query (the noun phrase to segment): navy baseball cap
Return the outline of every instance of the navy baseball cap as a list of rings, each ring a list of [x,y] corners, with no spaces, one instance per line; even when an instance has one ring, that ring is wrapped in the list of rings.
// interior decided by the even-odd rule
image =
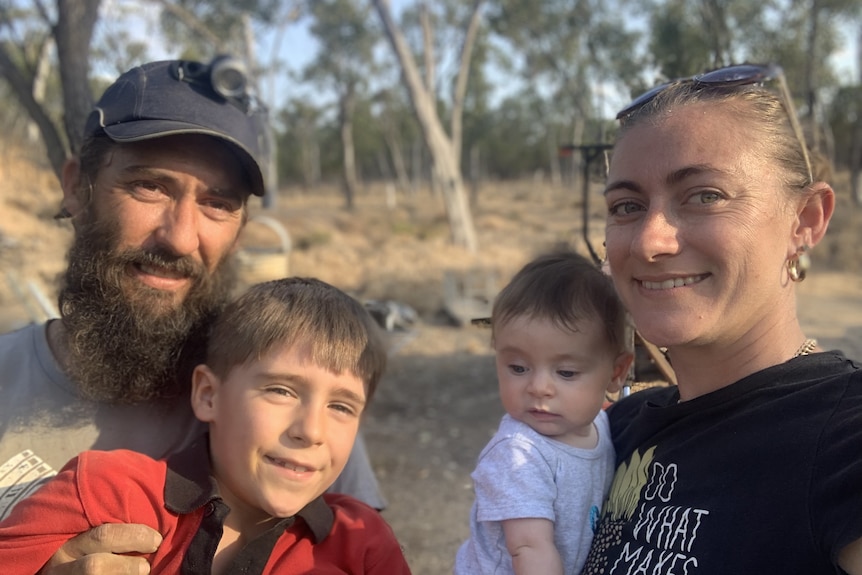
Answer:
[[[253,195],[264,196],[265,188],[262,161],[265,144],[265,110],[260,106],[254,106],[252,100],[245,94],[229,93],[225,95],[215,90],[210,74],[212,66],[192,61],[168,60],[147,63],[125,72],[104,92],[87,119],[84,136],[88,139],[102,129],[113,141],[120,143],[135,142],[177,134],[202,134],[219,138],[231,144],[250,178]]]

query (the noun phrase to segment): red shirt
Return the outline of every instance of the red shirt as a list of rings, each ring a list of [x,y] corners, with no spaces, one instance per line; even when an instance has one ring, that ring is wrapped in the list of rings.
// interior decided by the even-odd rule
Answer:
[[[210,573],[213,552],[221,535],[221,526],[228,509],[218,495],[214,480],[210,477],[206,441],[199,441],[189,449],[166,460],[155,460],[139,453],[126,450],[84,452],[65,466],[58,475],[14,508],[10,516],[0,524],[0,563],[4,575],[33,575],[69,539],[95,526],[107,523],[141,523],[156,529],[164,538],[158,550],[147,557],[152,567],[151,574]],[[233,561],[228,571],[252,574],[367,574],[390,575],[410,574],[410,570],[392,530],[376,510],[347,495],[326,494],[306,505],[295,517],[283,519],[244,547]]]

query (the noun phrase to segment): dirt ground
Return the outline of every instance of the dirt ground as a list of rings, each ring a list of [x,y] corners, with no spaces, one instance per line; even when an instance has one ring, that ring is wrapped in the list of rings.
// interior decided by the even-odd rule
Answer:
[[[346,212],[337,190],[286,190],[266,216],[278,221],[289,233],[291,247],[287,251],[272,228],[254,219],[249,223],[242,250],[244,278],[249,282],[277,272],[321,277],[364,300],[389,300],[408,305],[419,317],[406,329],[390,332],[392,347],[390,366],[363,425],[373,463],[390,506],[383,512],[400,540],[415,575],[450,574],[455,551],[468,534],[468,517],[472,494],[469,475],[479,451],[495,429],[501,414],[486,328],[458,324],[446,310],[446,289],[471,285],[469,278],[479,278],[482,291],[492,294],[533,254],[563,242],[587,253],[582,234],[581,196],[573,187],[553,189],[535,181],[481,186],[474,214],[480,248],[476,255],[450,245],[443,202],[425,190],[409,197],[397,195],[393,206],[383,186],[369,186],[357,199],[355,211]],[[0,310],[0,331],[11,329],[39,315],[38,293],[53,303],[55,278],[64,266],[64,255],[71,233],[69,225],[51,220],[61,200],[54,176],[15,148],[0,146],[0,199],[4,215],[0,223]],[[862,209],[849,206],[846,178],[835,181],[841,204],[825,243],[813,250],[814,268],[800,288],[800,313],[809,335],[818,338],[824,346],[841,348],[862,359]],[[593,197],[590,236],[597,249],[601,246],[602,225],[600,197]],[[473,315],[481,315],[483,302],[477,301]],[[260,205],[253,205],[253,215],[261,215]]]

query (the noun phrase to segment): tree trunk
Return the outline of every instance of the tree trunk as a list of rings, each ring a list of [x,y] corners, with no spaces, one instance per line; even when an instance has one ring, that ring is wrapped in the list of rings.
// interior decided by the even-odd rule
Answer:
[[[355,196],[358,187],[355,160],[355,151],[353,137],[353,119],[354,97],[352,88],[340,97],[340,112],[339,116],[340,132],[343,154],[343,167],[344,189],[347,210],[353,210],[355,206]]]
[[[820,6],[818,0],[811,0],[811,7],[809,17],[809,25],[808,47],[806,51],[805,76],[805,84],[807,108],[807,115],[810,131],[810,148],[816,152],[820,149],[820,137],[816,119],[816,108],[815,71],[823,64],[818,60],[817,49],[817,37],[819,32]]]
[[[314,183],[313,170],[313,156],[314,152],[313,147],[314,143],[300,134],[300,139],[299,143],[300,149],[300,164],[302,177],[304,185],[307,188],[311,187]]]
[[[586,184],[580,180],[584,177],[579,168],[585,160],[585,154],[581,150],[575,149],[572,154],[573,185],[574,189],[580,189]],[[576,114],[572,123],[572,142],[576,145],[580,145],[584,144],[585,121],[582,114]]]
[[[432,159],[434,173],[441,185],[451,229],[453,242],[471,252],[476,252],[478,248],[476,233],[459,166],[456,160],[452,143],[446,135],[438,116],[434,99],[422,82],[416,64],[401,32],[392,19],[387,0],[372,0],[384,26],[388,38],[401,66],[402,74]]]
[[[472,51],[478,32],[480,21],[481,7],[484,0],[475,0],[472,14],[465,35],[461,50],[459,71],[453,91],[453,100],[451,122],[451,138],[456,160],[460,163],[462,144],[462,120],[464,101],[468,83]]]
[[[425,69],[425,86],[433,98],[436,94],[436,67],[434,46],[433,39],[433,28],[427,4],[427,2],[422,2],[419,7],[423,41],[423,53]]]
[[[414,138],[411,144],[411,194],[414,195],[418,194],[423,175],[422,148],[421,142],[418,138]]]
[[[420,23],[422,31],[423,47],[423,57],[425,76],[424,85],[436,107],[437,99],[436,68],[436,58],[433,39],[434,35],[433,25],[426,1],[422,1],[419,6],[420,18]],[[430,182],[430,189],[432,197],[438,197],[442,192],[441,182],[438,181],[436,172],[433,168],[429,176]]]
[[[155,0],[161,5],[163,9],[171,14],[186,26],[191,31],[197,34],[217,52],[222,52],[224,49],[224,39],[214,32],[196,16],[177,2],[173,0]]]
[[[41,107],[44,103],[51,68],[50,55],[55,44],[52,37],[48,37],[43,43],[39,51],[38,59],[35,68],[32,86],[32,97]],[[30,142],[37,142],[40,138],[41,133],[37,124],[31,119],[27,125],[27,137]]]
[[[278,173],[276,160],[277,152],[273,123],[268,119],[268,109],[266,115],[266,121],[262,122],[262,127],[265,133],[261,153],[264,168],[265,194],[262,200],[262,208],[267,209],[274,209],[276,205],[278,186]],[[255,36],[250,15],[245,12],[242,16],[244,52],[252,85],[257,97],[261,99],[262,87],[258,70],[260,69],[255,44]]]
[[[850,168],[851,173],[850,180],[853,200],[855,206],[862,207],[862,116],[862,106],[857,110],[853,141],[851,145]],[[857,38],[857,70],[859,74],[858,82],[862,87],[862,27],[860,27]]]
[[[410,191],[410,181],[402,148],[401,141],[396,128],[390,120],[388,115],[384,115],[382,131],[383,138],[389,152],[390,157],[395,174],[397,188],[400,193],[407,195]]]
[[[320,177],[319,158],[319,145],[316,139],[315,128],[314,123],[309,119],[305,117],[300,117],[297,122],[296,129],[296,135],[299,147],[300,164],[304,187],[309,188],[315,186],[319,181]]]
[[[472,209],[478,206],[480,185],[481,185],[481,153],[478,145],[474,144],[473,145],[470,150],[470,205]]]
[[[553,126],[549,126],[547,134],[548,158],[549,162],[550,182],[553,187],[562,187],[563,182],[560,171],[560,156],[559,147],[556,136],[556,130]]]
[[[53,170],[59,179],[63,165],[67,157],[67,147],[60,132],[44,108],[33,98],[33,90],[32,79],[25,77],[20,68],[17,67],[4,44],[0,42],[0,71],[7,82],[17,100],[26,111],[41,133],[46,149],[47,155]]]
[[[849,160],[851,195],[855,206],[862,207],[862,118],[857,117],[853,130],[850,148],[851,148]],[[862,105],[859,105],[860,111],[862,113]],[[862,51],[862,46],[859,50]]]
[[[57,0],[58,20],[54,33],[59,61],[59,72],[63,91],[64,125],[71,152],[77,154],[83,141],[83,131],[86,120],[93,106],[93,100],[89,85],[89,53],[94,27],[97,20],[101,0]]]

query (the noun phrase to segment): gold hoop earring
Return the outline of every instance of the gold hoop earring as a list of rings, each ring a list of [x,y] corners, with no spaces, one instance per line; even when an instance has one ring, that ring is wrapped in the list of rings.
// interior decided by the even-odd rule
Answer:
[[[807,272],[810,267],[810,258],[807,253],[808,249],[809,249],[807,245],[803,245],[797,253],[790,257],[787,261],[787,268],[790,279],[794,282],[801,282],[806,278]]]

